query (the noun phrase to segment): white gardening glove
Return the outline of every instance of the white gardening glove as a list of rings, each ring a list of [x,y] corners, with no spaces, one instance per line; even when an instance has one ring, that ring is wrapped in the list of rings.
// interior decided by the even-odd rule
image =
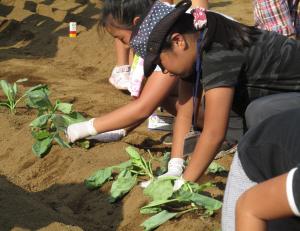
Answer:
[[[119,130],[115,130],[98,134],[93,136],[88,137],[87,139],[96,140],[102,142],[110,142],[117,141],[121,139],[125,136],[126,136],[126,130],[124,129],[117,129]]]
[[[158,177],[159,178],[163,177],[172,176],[178,177],[182,175],[184,167],[184,159],[180,158],[171,158],[169,162],[168,163],[168,171],[164,174]]]
[[[66,135],[70,143],[71,142],[75,142],[75,141],[89,136],[96,135],[97,133],[97,132],[93,125],[94,117],[93,119],[83,122],[76,123],[71,125],[67,127],[66,131]]]
[[[169,162],[168,163],[168,171],[164,174],[157,177],[160,178],[172,176],[178,177],[181,176],[184,168],[184,159],[180,158],[171,158]],[[146,181],[144,181],[140,183],[140,185],[142,188],[146,188],[150,185],[152,181],[150,180]]]
[[[183,179],[182,175],[179,179],[175,180],[173,187],[173,192],[177,191],[187,182]]]

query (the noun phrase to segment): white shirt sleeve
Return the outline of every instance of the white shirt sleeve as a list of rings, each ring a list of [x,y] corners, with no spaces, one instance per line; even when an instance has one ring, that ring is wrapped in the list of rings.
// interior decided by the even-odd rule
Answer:
[[[298,207],[297,207],[294,195],[294,191],[293,187],[294,179],[295,172],[298,170],[299,172],[298,168],[293,168],[293,169],[289,171],[286,182],[286,189],[288,201],[290,207],[293,212],[296,216],[300,217],[300,213]]]

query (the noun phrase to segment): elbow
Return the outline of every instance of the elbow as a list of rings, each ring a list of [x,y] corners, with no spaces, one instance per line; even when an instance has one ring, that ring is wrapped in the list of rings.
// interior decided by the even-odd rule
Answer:
[[[144,120],[148,118],[153,112],[156,108],[154,108],[150,106],[146,103],[143,101],[141,101],[137,100],[135,110],[136,108],[136,114],[138,119],[140,120]]]

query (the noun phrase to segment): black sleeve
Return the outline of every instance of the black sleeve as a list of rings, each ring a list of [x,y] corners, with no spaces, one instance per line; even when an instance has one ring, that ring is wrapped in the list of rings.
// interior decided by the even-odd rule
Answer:
[[[286,185],[286,187],[287,195],[290,207],[293,212],[296,216],[300,216],[300,173],[299,164],[298,167],[291,170],[290,171],[288,174]]]
[[[220,44],[213,44],[209,51],[203,53],[202,62],[202,84],[204,89],[207,90],[214,88],[221,87],[235,87],[237,83],[242,70],[245,58],[243,53],[237,50],[230,50],[225,48]]]

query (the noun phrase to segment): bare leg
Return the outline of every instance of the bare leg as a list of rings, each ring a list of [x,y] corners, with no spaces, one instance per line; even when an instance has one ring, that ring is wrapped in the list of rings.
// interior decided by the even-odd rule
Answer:
[[[285,174],[271,179],[251,188],[242,195],[239,199],[237,203],[236,212],[236,227],[238,231],[248,231],[252,230],[261,231],[266,230],[266,221],[280,218],[285,217],[292,216],[293,214],[289,205],[288,202],[285,185],[286,183],[287,174]]]

